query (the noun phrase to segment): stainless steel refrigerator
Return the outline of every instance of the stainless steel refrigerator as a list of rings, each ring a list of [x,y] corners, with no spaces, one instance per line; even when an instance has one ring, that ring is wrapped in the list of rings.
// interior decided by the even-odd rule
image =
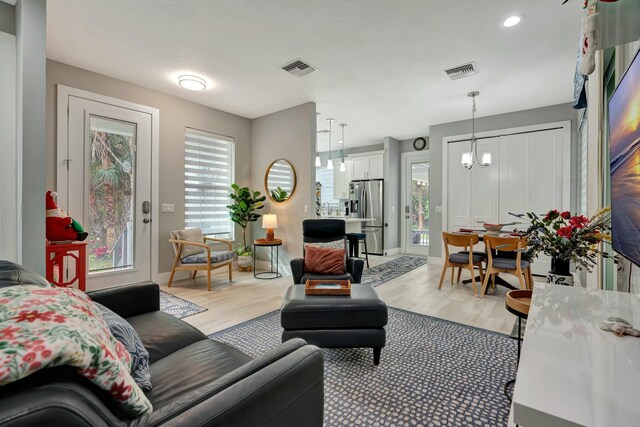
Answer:
[[[362,232],[366,234],[367,246],[367,253],[374,255],[383,255],[384,247],[384,187],[382,179],[375,179],[371,180],[358,180],[350,182],[350,202],[351,216],[359,218],[371,218],[371,220],[362,223]]]

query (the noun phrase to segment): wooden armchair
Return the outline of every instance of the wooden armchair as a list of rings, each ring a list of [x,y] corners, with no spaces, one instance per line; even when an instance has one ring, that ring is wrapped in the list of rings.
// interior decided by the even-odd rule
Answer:
[[[232,281],[232,265],[234,254],[232,251],[232,241],[205,236],[203,236],[200,229],[171,231],[169,241],[174,246],[175,256],[173,266],[168,284],[170,288],[176,271],[193,271],[192,279],[195,279],[198,271],[207,271],[207,279],[208,291],[211,291],[211,275],[213,270],[227,266],[229,281]],[[228,248],[228,250],[222,251],[214,251],[206,242],[213,242],[224,243]]]

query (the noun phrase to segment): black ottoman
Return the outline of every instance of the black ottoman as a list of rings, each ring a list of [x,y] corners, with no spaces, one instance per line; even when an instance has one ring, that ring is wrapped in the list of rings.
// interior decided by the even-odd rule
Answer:
[[[308,343],[323,348],[352,348],[369,347],[373,348],[375,366],[379,364],[381,350],[386,344],[386,333],[384,328],[388,320],[387,306],[372,286],[363,284],[352,284],[351,296],[306,296],[304,285],[291,285],[285,295],[281,310],[281,325],[284,329],[282,337],[283,342],[293,338],[302,338]]]

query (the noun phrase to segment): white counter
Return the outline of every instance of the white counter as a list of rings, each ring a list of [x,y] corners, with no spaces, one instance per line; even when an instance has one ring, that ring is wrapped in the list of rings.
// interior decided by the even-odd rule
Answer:
[[[612,316],[624,318],[636,328],[640,328],[640,295],[545,284],[535,284],[513,399],[513,415],[515,423],[523,427],[544,426],[592,426],[597,427],[640,426],[640,338],[626,336],[621,338],[600,329],[603,320]]]
[[[340,219],[345,221],[346,225],[346,233],[362,233],[362,223],[365,222],[374,220],[374,218],[361,218],[338,216],[324,216],[318,219]]]

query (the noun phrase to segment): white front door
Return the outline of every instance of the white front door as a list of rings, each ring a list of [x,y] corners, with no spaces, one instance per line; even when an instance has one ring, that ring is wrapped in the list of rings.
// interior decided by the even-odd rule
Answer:
[[[402,171],[403,212],[402,216],[403,252],[416,255],[427,256],[429,243],[429,168],[429,153],[420,153],[405,156]]]
[[[58,205],[71,216],[80,221],[89,235],[87,239],[88,277],[88,289],[96,289],[151,279],[151,162],[152,114],[65,92],[59,90],[59,106],[67,105],[67,111],[58,111],[59,115],[67,113],[67,141],[58,140]]]

